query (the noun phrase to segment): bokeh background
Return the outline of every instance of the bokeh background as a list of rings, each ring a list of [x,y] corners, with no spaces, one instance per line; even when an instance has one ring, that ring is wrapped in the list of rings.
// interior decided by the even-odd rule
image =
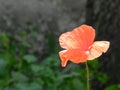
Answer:
[[[74,90],[86,90],[86,71],[84,63],[79,64],[77,65],[70,62],[69,63],[66,68],[62,68],[60,64],[60,60],[58,54],[59,51],[61,50],[59,46],[58,39],[60,34],[69,31],[78,26],[83,24],[87,24],[93,26],[96,30],[96,40],[107,40],[111,42],[110,48],[109,48],[108,52],[104,54],[96,60],[88,62],[90,71],[90,76],[91,90],[120,90],[120,34],[120,0],[0,0],[0,90]]]

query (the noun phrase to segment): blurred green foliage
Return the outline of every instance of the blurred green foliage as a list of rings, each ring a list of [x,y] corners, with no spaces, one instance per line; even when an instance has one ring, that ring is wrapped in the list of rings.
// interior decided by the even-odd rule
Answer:
[[[111,85],[105,88],[105,90],[120,90],[120,84],[115,84]]]
[[[21,32],[20,35],[22,39],[21,43],[17,41],[16,38],[9,34],[4,33],[0,34],[0,90],[86,90],[86,70],[83,62],[80,67],[79,65],[77,66],[73,64],[69,64],[66,68],[61,68],[60,65],[60,60],[58,54],[58,46],[55,39],[52,35],[48,35],[48,45],[50,53],[49,57],[46,58],[39,63],[38,64],[39,61],[37,57],[34,53],[31,53],[27,52],[27,48],[25,44],[25,43],[29,42],[26,39],[26,32]],[[100,65],[97,60],[93,60],[95,61],[90,61],[88,62],[90,69],[90,79],[97,79],[101,84],[105,84],[108,80],[108,76],[105,73],[99,72]],[[120,90],[120,88],[116,85],[112,85],[114,86],[105,87],[107,88],[104,90]],[[34,33],[30,35],[35,35],[35,33]],[[118,88],[119,88],[119,89],[115,89]]]

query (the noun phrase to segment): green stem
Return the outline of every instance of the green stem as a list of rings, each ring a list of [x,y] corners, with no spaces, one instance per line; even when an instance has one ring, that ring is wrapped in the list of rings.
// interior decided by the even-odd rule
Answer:
[[[90,90],[90,86],[89,79],[89,70],[87,62],[85,63],[86,65],[86,70],[87,76],[86,74],[87,84],[87,90]]]

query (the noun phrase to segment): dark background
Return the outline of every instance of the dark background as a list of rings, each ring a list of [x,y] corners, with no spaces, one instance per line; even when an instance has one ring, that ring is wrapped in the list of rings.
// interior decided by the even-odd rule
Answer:
[[[108,1],[102,0],[88,0],[86,8],[87,12],[86,17],[86,23],[91,25],[94,26],[97,31],[97,36],[96,40],[107,40],[111,42],[110,48],[107,54],[103,55],[100,59],[101,64],[102,62],[102,68],[100,69],[106,72],[111,76],[111,81],[110,79],[109,83],[116,83],[120,82],[120,69],[119,71],[120,65],[120,54],[119,56],[120,52],[120,35],[119,37],[120,31],[120,5],[119,7],[120,1],[118,0],[106,0]]]

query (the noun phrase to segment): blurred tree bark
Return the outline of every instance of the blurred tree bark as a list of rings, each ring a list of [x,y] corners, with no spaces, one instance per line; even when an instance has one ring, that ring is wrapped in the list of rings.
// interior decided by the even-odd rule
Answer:
[[[109,50],[106,54],[102,55],[103,56],[99,58],[99,62],[102,63],[102,67],[101,70],[108,73],[108,74],[110,78],[109,83],[107,84],[120,83],[120,69],[119,71],[120,67],[120,0],[87,0],[86,9],[86,23],[93,26],[96,30],[97,34],[96,36],[97,36],[96,40],[107,40],[111,42],[111,44]],[[104,89],[99,89],[102,90]]]

